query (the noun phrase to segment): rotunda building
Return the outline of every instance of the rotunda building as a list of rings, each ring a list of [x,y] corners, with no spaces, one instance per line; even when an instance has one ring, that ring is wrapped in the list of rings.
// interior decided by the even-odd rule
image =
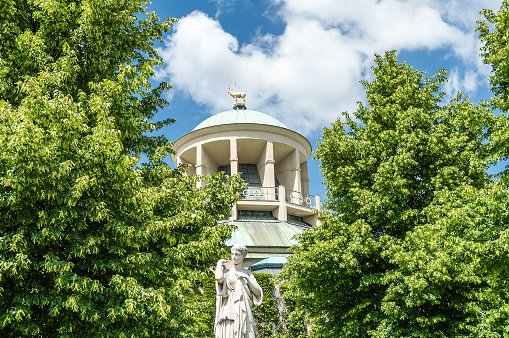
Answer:
[[[278,273],[287,256],[291,254],[288,250],[296,242],[291,238],[306,228],[317,225],[317,220],[313,209],[320,209],[320,196],[310,195],[307,164],[312,148],[308,140],[298,133],[288,128],[280,121],[266,114],[248,109],[242,104],[236,104],[233,109],[214,115],[200,123],[190,132],[177,139],[174,144],[175,153],[172,157],[176,165],[189,164],[188,175],[207,175],[222,171],[229,175],[240,173],[242,178],[248,185],[241,193],[241,199],[234,205],[230,219],[223,221],[234,223],[237,228],[226,245],[245,244],[249,251],[244,263],[251,266],[252,271]],[[198,182],[199,187],[207,182]]]

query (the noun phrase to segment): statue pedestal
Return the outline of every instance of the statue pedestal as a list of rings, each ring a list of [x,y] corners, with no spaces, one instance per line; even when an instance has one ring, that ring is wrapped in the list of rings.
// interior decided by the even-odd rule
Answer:
[[[233,108],[233,110],[246,110],[247,108],[245,104],[241,103],[236,103]]]

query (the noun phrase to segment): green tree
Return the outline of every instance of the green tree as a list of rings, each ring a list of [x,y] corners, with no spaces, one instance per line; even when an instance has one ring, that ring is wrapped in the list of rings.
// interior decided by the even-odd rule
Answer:
[[[415,337],[505,337],[509,334],[509,288],[507,267],[509,263],[509,197],[507,189],[502,185],[495,183],[481,188],[465,185],[454,191],[437,191],[435,202],[425,210],[428,222],[409,231],[404,239],[383,238],[384,258],[395,266],[384,275],[383,282],[387,287],[381,308],[386,317],[372,335],[378,337],[410,336]]]
[[[492,270],[486,240],[500,239],[503,243],[506,203],[504,190],[493,186],[485,170],[491,163],[491,138],[494,118],[490,111],[474,105],[460,94],[445,105],[439,86],[446,81],[444,70],[429,78],[404,63],[398,63],[395,52],[387,52],[383,57],[376,54],[373,81],[363,81],[367,96],[367,107],[360,103],[353,119],[345,113],[345,123],[339,120],[323,132],[323,140],[315,154],[320,161],[327,191],[326,210],[320,214],[323,225],[304,232],[281,276],[289,280],[289,297],[295,300],[300,308],[306,310],[317,335],[338,337],[355,336],[395,337],[402,336],[425,337],[466,337],[495,336],[501,332],[501,326],[486,324],[484,315],[501,315],[495,309],[506,306],[505,286],[489,284],[502,281],[500,269]],[[469,219],[484,209],[476,204],[481,202],[486,207],[496,200],[502,211]],[[507,248],[501,244],[496,254],[507,255]],[[492,216],[496,218],[497,228],[487,221]],[[451,214],[466,212],[455,220]],[[490,287],[494,293],[483,298]]]
[[[163,162],[172,145],[163,137],[151,137],[146,134],[173,121],[152,122],[155,112],[166,104],[161,93],[170,86],[163,83],[153,89],[149,81],[160,58],[152,46],[170,27],[174,19],[160,21],[156,14],[147,12],[145,0],[117,1],[90,0],[72,1],[6,0],[0,6],[0,183],[0,336],[5,337],[33,336],[54,337],[112,337],[165,336],[178,337],[191,335],[195,306],[187,302],[194,297],[194,281],[202,277],[209,265],[218,259],[231,230],[227,223],[217,226],[218,220],[227,218],[241,185],[239,177],[222,184],[220,176],[206,177],[208,185],[196,189],[196,178],[184,175],[184,168],[173,169]],[[144,155],[147,163],[139,162]]]
[[[484,63],[490,65],[492,69],[492,75],[488,78],[492,87],[491,90],[494,96],[491,101],[492,107],[506,114],[501,114],[497,117],[496,126],[498,126],[494,129],[492,145],[495,158],[506,161],[509,157],[509,121],[507,117],[507,112],[509,112],[509,64],[507,60],[509,59],[509,1],[504,0],[496,13],[490,9],[485,9],[480,13],[485,17],[486,21],[478,21],[477,31],[479,32],[479,38],[483,44],[481,48],[481,54]],[[506,166],[506,170],[501,173],[501,179],[509,186],[509,171]]]
[[[485,9],[481,11],[481,15],[483,15],[486,21],[479,20],[477,30],[479,33],[479,38],[483,45],[481,48],[481,55],[485,64],[491,65],[492,69],[492,74],[489,78],[497,108],[499,108],[506,112],[509,111],[509,64],[507,61],[509,58],[509,45],[507,41],[509,37],[509,1],[503,0],[499,10],[496,14],[492,9]]]

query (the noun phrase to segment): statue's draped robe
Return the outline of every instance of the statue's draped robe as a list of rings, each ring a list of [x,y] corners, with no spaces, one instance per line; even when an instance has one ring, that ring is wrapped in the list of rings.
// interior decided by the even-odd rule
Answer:
[[[223,272],[223,283],[216,282],[217,297],[216,301],[215,338],[254,338],[254,320],[251,309],[253,304],[257,306],[261,304],[263,297],[263,293],[258,296],[253,294],[246,281],[237,277],[234,269],[225,269]],[[237,273],[246,274],[253,282],[257,284],[254,276],[249,270],[244,270]]]

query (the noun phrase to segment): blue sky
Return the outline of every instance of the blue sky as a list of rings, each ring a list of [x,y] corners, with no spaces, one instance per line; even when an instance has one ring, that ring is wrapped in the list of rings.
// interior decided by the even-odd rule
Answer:
[[[474,30],[483,8],[498,10],[501,0],[258,0],[197,0],[175,1],[153,0],[149,10],[155,11],[161,18],[174,17],[180,20],[157,47],[165,62],[157,71],[157,80],[169,82],[174,88],[167,93],[170,105],[158,114],[158,118],[177,118],[177,122],[162,131],[171,141],[190,131],[199,123],[213,114],[231,109],[234,100],[226,93],[229,80],[237,84],[236,90],[246,92],[248,108],[274,116],[292,129],[307,137],[315,150],[323,128],[336,120],[343,111],[354,112],[358,101],[363,101],[365,96],[359,81],[372,78],[373,54],[395,49],[400,50],[397,58],[431,75],[441,68],[447,69],[449,81],[443,88],[450,98],[459,90],[476,101],[490,97],[487,79],[491,71],[479,57],[479,42]],[[308,161],[310,177],[310,193],[326,197],[317,160]]]

